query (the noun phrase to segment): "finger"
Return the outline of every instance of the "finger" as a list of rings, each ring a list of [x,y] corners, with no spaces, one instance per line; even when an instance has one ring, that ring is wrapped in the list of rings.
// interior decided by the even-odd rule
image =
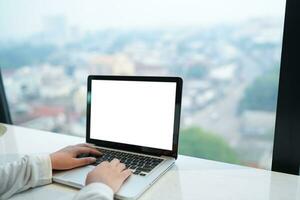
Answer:
[[[74,148],[75,150],[76,155],[83,154],[90,154],[97,155],[99,156],[103,154],[99,151],[93,148],[85,147],[76,147]]]
[[[127,166],[123,163],[121,163],[118,165],[117,166],[120,172],[122,172],[126,167]]]
[[[75,159],[75,157],[73,161],[74,163],[74,168],[77,167],[88,165],[94,163],[96,160],[96,158],[92,157],[87,157],[85,158],[81,158]]]
[[[75,146],[84,147],[96,148],[96,146],[92,144],[86,143],[79,143],[81,144],[78,144]]]
[[[131,174],[132,176],[132,171],[129,169],[127,169],[121,172],[121,176],[123,179],[123,181],[127,179]]]
[[[74,146],[81,147],[86,147],[94,149],[100,152],[101,152],[99,148],[100,147],[98,147],[93,144],[85,143],[81,143]]]
[[[116,166],[121,162],[117,159],[115,158],[110,162],[112,166]]]

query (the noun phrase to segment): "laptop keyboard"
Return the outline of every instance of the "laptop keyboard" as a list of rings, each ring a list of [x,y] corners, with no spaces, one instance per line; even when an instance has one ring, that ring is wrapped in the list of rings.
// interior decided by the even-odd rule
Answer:
[[[119,160],[126,165],[126,168],[128,168],[136,175],[145,176],[149,173],[158,165],[163,161],[163,159],[141,155],[134,154],[123,152],[105,149],[100,149],[100,151],[104,154],[99,157],[96,157],[96,162],[92,164],[96,166],[99,164],[104,161],[110,161],[114,159],[115,158]],[[90,156],[94,157],[94,155],[82,154],[78,156],[79,158],[84,157]]]

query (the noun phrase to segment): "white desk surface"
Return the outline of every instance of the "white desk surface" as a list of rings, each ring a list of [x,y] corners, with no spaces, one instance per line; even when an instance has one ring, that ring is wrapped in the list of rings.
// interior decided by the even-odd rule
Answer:
[[[161,200],[166,199],[170,199],[174,200],[178,199],[229,200],[274,200],[300,200],[300,177],[298,176],[245,167],[241,166],[212,161],[185,156],[179,156],[175,166],[161,178],[148,190],[141,196],[140,200],[150,199]],[[8,131],[2,136],[0,136],[0,164],[6,162],[14,160],[25,154],[36,154],[52,152],[67,145],[85,142],[83,138],[76,137],[14,126],[6,125]],[[50,200],[70,199],[76,194],[77,190],[60,184],[53,183],[48,185],[29,190],[14,196],[10,199],[32,199],[42,200],[52,199]]]

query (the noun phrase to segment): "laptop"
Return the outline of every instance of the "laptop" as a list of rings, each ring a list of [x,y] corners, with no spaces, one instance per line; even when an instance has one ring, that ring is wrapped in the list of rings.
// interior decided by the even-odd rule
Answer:
[[[53,181],[78,188],[84,187],[87,174],[90,171],[97,165],[106,160],[110,161],[115,158],[119,159],[128,168],[132,170],[133,174],[124,182],[119,191],[115,194],[115,198],[122,199],[136,199],[164,174],[171,168],[177,158],[178,152],[178,142],[182,92],[182,79],[179,77],[160,77],[138,76],[107,76],[91,75],[88,78],[87,93],[87,107],[86,142],[95,145],[104,154],[97,158],[95,164],[63,172],[55,173],[53,177]]]

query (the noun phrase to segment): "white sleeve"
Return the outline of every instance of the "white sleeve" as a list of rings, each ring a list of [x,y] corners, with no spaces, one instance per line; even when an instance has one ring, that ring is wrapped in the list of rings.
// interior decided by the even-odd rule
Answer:
[[[86,186],[77,193],[73,200],[113,200],[113,193],[112,189],[108,186],[102,183],[93,183]]]
[[[21,160],[6,164],[0,167],[0,199],[6,199],[14,194],[28,189],[34,187],[51,183],[52,181],[52,170],[51,161],[49,155],[43,156],[24,156]]]

